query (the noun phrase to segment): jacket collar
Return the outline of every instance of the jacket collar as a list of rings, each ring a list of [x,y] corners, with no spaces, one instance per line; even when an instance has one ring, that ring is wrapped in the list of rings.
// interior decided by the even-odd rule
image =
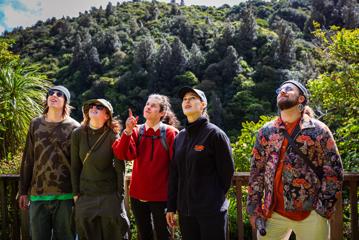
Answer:
[[[206,124],[207,122],[208,124],[208,119],[204,117],[201,117],[199,118],[194,122],[190,123],[189,124],[187,120],[186,119],[185,127],[186,131],[187,131],[191,134],[199,131],[202,125]]]
[[[306,114],[302,114],[301,121],[300,119],[299,125],[301,130],[310,128],[314,128],[315,126],[312,118]],[[281,128],[285,129],[285,125],[281,118],[279,117],[275,120],[274,125],[277,128]]]

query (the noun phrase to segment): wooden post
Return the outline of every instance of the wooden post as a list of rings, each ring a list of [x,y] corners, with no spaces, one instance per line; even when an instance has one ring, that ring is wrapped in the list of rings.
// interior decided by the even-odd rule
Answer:
[[[240,181],[236,179],[235,183],[237,206],[237,222],[238,236],[238,240],[244,240],[244,227],[243,223],[242,206],[242,186]]]
[[[355,179],[350,181],[350,199],[351,217],[351,231],[352,229],[351,235],[351,239],[359,239],[358,224],[358,212],[357,205],[358,201],[357,190],[357,182]]]
[[[331,218],[329,222],[330,224],[330,239],[334,239],[332,240],[339,239],[343,239],[343,210],[342,203],[343,205],[342,196],[340,196],[337,201],[336,206],[335,205],[336,210]]]
[[[0,182],[0,193],[1,211],[1,239],[4,240],[8,239],[9,237],[7,229],[8,229],[7,218],[7,200],[6,193],[7,195],[6,188],[6,181],[3,179],[1,179]]]

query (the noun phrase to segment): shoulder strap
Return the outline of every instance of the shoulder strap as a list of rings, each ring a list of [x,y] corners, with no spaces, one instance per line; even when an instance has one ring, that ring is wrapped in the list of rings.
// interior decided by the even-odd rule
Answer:
[[[321,181],[323,177],[324,173],[322,168],[319,168],[315,166],[314,165],[309,159],[308,156],[301,151],[298,146],[295,142],[293,138],[294,137],[295,139],[297,135],[300,131],[300,129],[299,124],[297,124],[291,136],[288,133],[285,129],[283,129],[283,133],[284,135],[288,140],[289,145],[292,147],[293,151],[301,157],[308,166],[312,169],[319,179]]]
[[[140,124],[142,125],[139,125],[139,131],[136,145],[139,146],[141,140],[143,135],[144,135],[144,131],[145,127],[144,124]]]
[[[166,132],[167,128],[166,124],[160,123],[160,128],[159,126],[160,132],[160,140],[162,145],[166,151],[168,154],[169,152],[169,148],[166,137]],[[145,128],[144,124],[140,124],[142,125],[139,125],[139,132],[137,141],[136,145],[139,146],[141,140],[144,135]],[[159,137],[152,137],[154,139]]]
[[[166,132],[167,126],[165,124],[161,123],[160,126],[160,137],[162,138],[160,138],[162,145],[167,152],[169,152],[169,147],[167,143],[166,136]]]
[[[109,132],[111,130],[107,130],[105,131],[104,131],[100,137],[99,137],[95,143],[89,150],[86,154],[84,160],[83,159],[83,164],[84,166],[89,157],[92,153],[97,145],[98,145],[100,141],[105,135],[105,134]]]

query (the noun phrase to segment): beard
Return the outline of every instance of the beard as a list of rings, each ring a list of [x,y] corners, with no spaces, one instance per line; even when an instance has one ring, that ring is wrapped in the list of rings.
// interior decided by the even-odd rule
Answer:
[[[299,104],[299,101],[298,103],[299,95],[297,98],[293,99],[286,98],[286,99],[281,101],[277,101],[277,105],[280,110],[285,110],[293,107]]]

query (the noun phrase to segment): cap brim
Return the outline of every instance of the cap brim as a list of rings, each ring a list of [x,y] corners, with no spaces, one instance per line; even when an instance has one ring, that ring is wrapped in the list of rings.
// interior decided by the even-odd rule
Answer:
[[[87,101],[83,104],[83,108],[86,112],[88,109],[90,104],[95,103],[99,103],[108,109],[109,112],[112,112],[111,109],[109,109],[108,103],[103,101],[102,99],[92,99]]]
[[[178,94],[179,98],[183,99],[183,97],[184,97],[186,93],[191,92],[195,94],[199,97],[197,93],[193,88],[187,86],[185,87],[184,87],[180,89]]]

